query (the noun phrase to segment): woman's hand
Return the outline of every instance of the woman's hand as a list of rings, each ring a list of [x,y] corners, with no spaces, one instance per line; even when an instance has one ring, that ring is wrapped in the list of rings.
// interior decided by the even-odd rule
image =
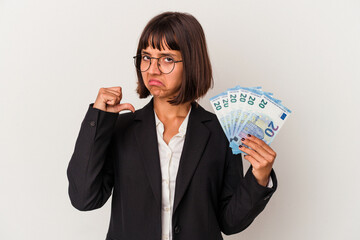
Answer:
[[[132,104],[128,103],[124,103],[120,104],[120,102],[122,98],[122,92],[121,87],[111,87],[109,88],[100,88],[98,95],[94,104],[93,107],[99,109],[103,111],[117,113],[124,110],[129,110],[133,112],[135,111],[135,109]]]
[[[241,139],[242,143],[247,146],[240,145],[239,148],[243,152],[249,154],[243,157],[250,162],[253,168],[253,173],[259,184],[263,186],[267,186],[268,182],[274,161],[276,157],[276,152],[269,146],[265,142],[254,136],[248,134],[248,137],[245,139]]]

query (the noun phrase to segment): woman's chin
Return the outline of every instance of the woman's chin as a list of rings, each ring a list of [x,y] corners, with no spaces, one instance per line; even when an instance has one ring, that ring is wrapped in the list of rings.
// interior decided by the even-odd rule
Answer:
[[[161,97],[163,95],[161,90],[155,89],[156,90],[152,89],[150,92],[153,97]]]
[[[167,91],[165,91],[162,89],[154,87],[151,87],[148,89],[151,95],[155,98],[161,99],[165,99],[169,100],[175,97],[176,95],[176,93],[171,93]]]

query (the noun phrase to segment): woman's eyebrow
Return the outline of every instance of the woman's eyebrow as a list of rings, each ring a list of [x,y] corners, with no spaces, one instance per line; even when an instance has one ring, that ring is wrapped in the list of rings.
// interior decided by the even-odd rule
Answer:
[[[179,57],[176,55],[171,53],[165,52],[166,53],[161,53],[160,56],[166,56]],[[142,54],[152,55],[151,54],[145,51],[142,51]]]
[[[159,55],[163,56],[166,56],[177,57],[177,55],[170,53],[162,53]]]

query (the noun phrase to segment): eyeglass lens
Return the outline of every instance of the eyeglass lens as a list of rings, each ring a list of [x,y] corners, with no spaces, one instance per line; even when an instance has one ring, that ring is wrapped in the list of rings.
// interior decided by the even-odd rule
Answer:
[[[135,64],[136,66],[136,62],[140,61],[140,68],[139,70],[143,72],[147,71],[149,69],[151,64],[157,64],[158,67],[161,72],[165,74],[169,73],[174,69],[175,65],[175,61],[171,57],[165,56],[161,57],[157,59],[151,58],[149,56],[143,55],[141,56],[136,56],[135,60]]]

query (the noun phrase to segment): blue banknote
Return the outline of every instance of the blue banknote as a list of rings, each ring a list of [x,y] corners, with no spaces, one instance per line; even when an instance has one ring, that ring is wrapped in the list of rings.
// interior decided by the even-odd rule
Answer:
[[[291,113],[291,111],[283,105],[281,100],[274,98],[273,94],[269,92],[264,92],[261,87],[252,87],[248,88],[237,86],[215,96],[210,99],[211,104],[227,138],[228,138],[229,144],[234,154],[242,153],[239,148],[242,138],[246,138],[247,134],[251,134],[266,142],[269,146]]]

